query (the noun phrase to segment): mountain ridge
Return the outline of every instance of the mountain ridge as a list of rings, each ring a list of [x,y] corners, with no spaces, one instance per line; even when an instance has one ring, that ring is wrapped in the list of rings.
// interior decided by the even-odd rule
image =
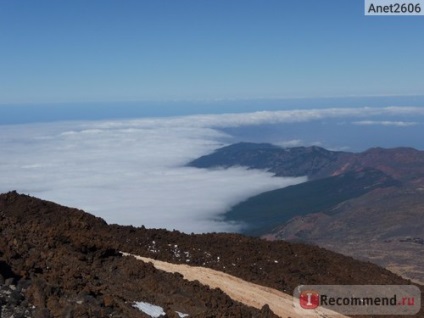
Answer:
[[[200,168],[223,167],[230,167],[236,165],[245,166],[251,169],[265,169],[273,173],[277,176],[306,176],[310,179],[316,179],[339,174],[348,171],[368,167],[378,169],[401,180],[415,179],[417,172],[424,177],[424,152],[410,147],[385,148],[375,147],[358,153],[342,151],[333,151],[317,146],[283,148],[275,145],[263,143],[259,144],[242,142],[220,148],[209,154],[200,157],[188,163],[188,166]],[[395,173],[394,169],[402,169],[402,173]]]
[[[295,176],[308,175],[308,182],[259,194],[237,204],[223,214],[223,218],[229,221],[238,221],[245,225],[241,233],[261,236],[267,239],[277,239],[306,242],[319,245],[340,253],[376,263],[418,282],[424,282],[424,263],[414,255],[424,253],[424,245],[413,244],[414,239],[420,243],[424,236],[424,151],[408,147],[388,148],[374,147],[358,153],[331,151],[317,146],[307,147],[284,148],[251,143],[239,143],[218,149],[189,163],[189,165],[201,168],[238,165],[254,169],[265,169],[279,176]],[[357,194],[348,196],[337,195],[350,187],[358,188]],[[330,181],[348,175],[353,175],[344,184]],[[377,172],[381,175],[381,179],[372,177],[372,172]],[[357,183],[362,178],[365,182]]]
[[[282,148],[278,146],[264,143],[260,144],[242,142],[220,148],[211,154],[203,156],[190,162],[188,165],[199,168],[208,168],[220,166],[227,167],[238,165],[245,166],[252,169],[266,169],[278,176],[287,176],[294,177],[307,175],[310,178],[314,178],[316,173],[317,168],[321,168],[345,155],[345,152],[332,152],[318,146],[304,147]],[[314,156],[314,160],[302,160],[301,156]],[[289,162],[286,165],[283,161]]]

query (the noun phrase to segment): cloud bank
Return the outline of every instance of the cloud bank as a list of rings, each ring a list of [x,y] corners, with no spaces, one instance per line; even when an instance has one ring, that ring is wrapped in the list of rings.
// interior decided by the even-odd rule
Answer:
[[[283,124],[314,121],[332,118],[365,118],[358,125],[378,123],[368,119],[374,116],[424,116],[424,108],[414,107],[387,107],[383,108],[341,108],[279,111],[273,112],[268,111],[240,114],[202,115],[89,122],[58,122],[54,123],[0,126],[0,192],[14,190],[57,202],[64,205],[80,208],[103,218],[110,223],[181,230],[185,232],[236,231],[240,225],[223,222],[220,215],[236,203],[258,193],[302,182],[307,178],[278,178],[265,171],[249,170],[241,167],[222,170],[197,169],[183,166],[189,161],[231,142],[231,136],[218,129],[225,127],[235,127],[279,123]],[[297,146],[303,142],[299,139],[287,140],[286,146]],[[403,122],[396,119],[387,123],[401,126]]]
[[[155,126],[149,121],[136,123],[128,121],[111,122],[59,123],[39,125],[5,126],[0,127],[2,137],[0,141],[3,151],[1,156],[0,169],[1,178],[0,191],[16,190],[66,205],[81,208],[102,218],[111,223],[160,228],[176,229],[187,232],[236,231],[239,225],[222,222],[219,215],[240,201],[257,193],[304,181],[304,178],[277,178],[266,172],[239,168],[213,171],[182,166],[187,162],[222,145],[222,140],[229,136],[209,128],[184,126],[180,123],[163,125],[158,118]]]
[[[177,125],[184,127],[197,127],[222,128],[246,126],[253,125],[272,124],[297,123],[336,118],[352,118],[386,116],[424,116],[424,107],[405,107],[394,106],[390,107],[380,107],[376,108],[370,107],[340,108],[308,109],[296,109],[277,111],[261,111],[249,113],[237,113],[204,115],[194,115],[165,118],[156,118],[135,120],[131,123],[137,125],[141,124],[146,127],[158,125],[162,126]],[[106,125],[119,125],[119,123],[106,123]]]
[[[365,126],[374,125],[388,126],[403,127],[407,127],[414,126],[418,124],[417,122],[397,121],[378,121],[368,120],[364,120],[362,121],[357,121],[353,122],[353,124],[358,125],[367,125]]]

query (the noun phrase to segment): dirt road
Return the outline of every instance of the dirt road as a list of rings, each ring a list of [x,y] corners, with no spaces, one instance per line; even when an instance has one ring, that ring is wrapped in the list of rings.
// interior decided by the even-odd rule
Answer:
[[[312,311],[306,316],[304,312],[301,314],[295,310],[292,296],[271,288],[251,283],[225,273],[207,268],[201,267],[191,266],[183,264],[175,264],[156,260],[126,253],[122,252],[124,256],[132,256],[147,263],[152,263],[156,269],[172,273],[177,272],[184,276],[184,278],[190,281],[198,280],[199,282],[212,288],[219,288],[230,297],[234,300],[259,309],[268,304],[272,311],[280,317],[336,317],[340,318],[347,317],[328,310],[322,309]]]

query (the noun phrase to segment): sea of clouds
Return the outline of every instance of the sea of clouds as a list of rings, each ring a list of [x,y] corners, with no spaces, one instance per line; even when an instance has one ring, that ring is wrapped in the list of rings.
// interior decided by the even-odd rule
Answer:
[[[272,124],[298,123],[333,118],[350,119],[353,126],[376,125],[392,126],[401,129],[422,124],[419,120],[424,114],[424,108],[414,107],[388,107],[384,108],[356,108],[268,111],[240,114],[205,115],[101,121],[76,121],[0,126],[0,193],[13,190],[84,210],[102,218],[111,223],[159,228],[175,229],[186,232],[237,231],[243,224],[231,224],[223,221],[222,214],[233,205],[258,193],[306,181],[306,177],[292,178],[275,177],[269,172],[236,167],[227,169],[199,169],[185,166],[188,162],[234,141],[231,135],[222,131],[222,128]],[[299,145],[301,140],[282,140],[280,144]],[[407,115],[416,118],[414,122],[401,120]],[[379,120],[381,115],[390,116],[385,121]]]

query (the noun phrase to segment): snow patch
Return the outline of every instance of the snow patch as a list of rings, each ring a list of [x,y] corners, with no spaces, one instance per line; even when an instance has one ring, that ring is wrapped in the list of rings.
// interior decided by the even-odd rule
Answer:
[[[153,244],[148,246],[148,251],[154,253],[158,253],[161,251],[156,247],[156,243],[153,239],[152,243]]]
[[[133,307],[137,308],[141,311],[150,316],[153,318],[158,318],[166,315],[162,307],[158,306],[145,302],[135,302],[133,306]],[[187,317],[190,315],[188,314],[177,311],[174,312],[181,318]]]
[[[133,306],[133,307],[137,308],[141,311],[148,315],[149,315],[154,318],[157,318],[165,315],[165,313],[162,307],[158,306],[145,302],[135,302]]]

